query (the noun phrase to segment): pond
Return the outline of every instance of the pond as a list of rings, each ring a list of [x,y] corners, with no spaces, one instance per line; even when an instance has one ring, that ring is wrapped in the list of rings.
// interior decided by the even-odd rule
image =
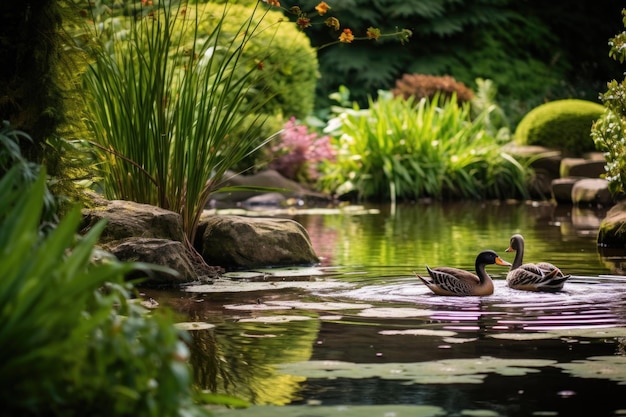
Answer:
[[[346,207],[340,210],[286,211],[277,215],[293,217],[307,228],[322,264],[312,267],[230,272],[212,285],[192,285],[180,291],[145,290],[146,295],[174,309],[191,332],[191,361],[198,384],[206,389],[242,398],[253,405],[247,409],[212,409],[215,416],[321,417],[330,416],[581,416],[626,415],[626,277],[622,276],[626,254],[598,252],[595,232],[605,212],[544,204],[462,202],[385,206]],[[533,293],[509,289],[503,281],[508,268],[489,264],[487,271],[495,280],[495,294],[485,297],[444,297],[433,295],[412,273],[426,273],[425,266],[455,266],[473,271],[476,254],[483,249],[494,249],[504,260],[513,261],[513,253],[504,253],[512,233],[522,233],[526,240],[525,261],[550,261],[572,276],[560,293]]]

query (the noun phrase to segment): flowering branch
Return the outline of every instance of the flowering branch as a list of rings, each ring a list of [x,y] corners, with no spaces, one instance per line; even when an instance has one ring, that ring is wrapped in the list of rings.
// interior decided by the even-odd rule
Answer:
[[[412,36],[412,32],[408,29],[397,29],[395,33],[383,34],[379,28],[369,27],[366,32],[366,36],[355,37],[350,28],[344,28],[335,41],[323,45],[317,48],[319,50],[329,46],[341,43],[351,43],[355,41],[366,40],[377,40],[384,37],[392,37],[397,38],[403,45]],[[307,12],[303,12],[298,6],[294,6],[288,9],[282,7],[279,0],[261,0],[271,7],[277,7],[282,9],[288,13],[297,16],[296,23],[301,30],[311,27],[313,23]],[[331,16],[322,21],[325,25],[337,31],[341,30],[340,21],[336,18]],[[319,16],[323,16],[327,14],[331,8],[325,1],[321,1],[315,8],[315,10]]]

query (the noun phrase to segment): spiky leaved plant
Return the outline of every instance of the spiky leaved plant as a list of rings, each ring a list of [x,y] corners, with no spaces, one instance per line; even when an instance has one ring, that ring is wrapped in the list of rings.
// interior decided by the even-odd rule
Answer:
[[[259,70],[263,57],[255,61],[244,60],[244,49],[261,25],[262,19],[256,19],[255,15],[264,13],[258,6],[251,10],[251,16],[233,33],[222,31],[229,4],[225,4],[221,15],[201,14],[199,5],[169,3],[165,7],[138,11],[135,18],[113,17],[93,26],[93,34],[99,47],[95,49],[94,61],[85,77],[88,120],[101,162],[104,192],[108,198],[125,199],[156,205],[180,213],[188,241],[193,243],[201,213],[214,187],[226,171],[244,157],[251,148],[246,142],[261,146],[256,134],[263,121],[246,122],[247,129],[236,138],[231,134],[235,127],[242,125],[247,114],[257,114],[257,110],[268,98],[263,91],[251,90],[255,76],[271,76]],[[209,32],[199,31],[199,23],[205,19],[211,22]]]

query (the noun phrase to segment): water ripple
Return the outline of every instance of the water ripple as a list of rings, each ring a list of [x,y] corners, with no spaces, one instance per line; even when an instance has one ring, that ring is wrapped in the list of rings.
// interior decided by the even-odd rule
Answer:
[[[544,331],[612,327],[626,325],[626,282],[623,277],[613,280],[608,277],[574,277],[566,285],[565,290],[557,293],[541,293],[521,291],[508,288],[503,279],[494,280],[495,290],[493,296],[483,297],[443,297],[434,295],[423,285],[413,279],[401,278],[382,284],[367,285],[333,294],[338,297],[378,303],[409,303],[418,308],[432,310],[429,320],[439,322],[445,329],[472,329],[478,326],[495,332]]]

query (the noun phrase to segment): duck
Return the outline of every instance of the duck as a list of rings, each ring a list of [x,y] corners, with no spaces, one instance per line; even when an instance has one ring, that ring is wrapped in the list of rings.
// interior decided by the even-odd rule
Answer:
[[[510,239],[510,245],[504,252],[516,252],[515,257],[510,270],[507,274],[506,280],[507,284],[510,288],[527,291],[550,292],[556,292],[561,291],[565,283],[572,276],[563,274],[559,268],[549,262],[529,263],[523,264],[524,248],[524,237],[520,234],[514,234]]]
[[[476,274],[465,270],[451,267],[445,267],[430,268],[426,265],[429,277],[424,277],[415,272],[414,273],[434,294],[446,296],[485,296],[493,294],[494,290],[494,285],[492,280],[485,270],[485,266],[493,264],[504,266],[511,266],[511,264],[503,259],[494,250],[486,250],[479,253],[476,258],[475,263]]]

